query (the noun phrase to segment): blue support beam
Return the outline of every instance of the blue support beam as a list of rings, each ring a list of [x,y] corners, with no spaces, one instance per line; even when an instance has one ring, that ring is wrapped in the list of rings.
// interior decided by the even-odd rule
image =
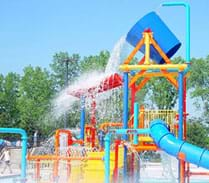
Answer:
[[[81,106],[80,121],[80,131],[81,129],[80,134],[80,139],[84,140],[85,136],[84,138],[85,130],[85,98],[83,95],[81,98]]]

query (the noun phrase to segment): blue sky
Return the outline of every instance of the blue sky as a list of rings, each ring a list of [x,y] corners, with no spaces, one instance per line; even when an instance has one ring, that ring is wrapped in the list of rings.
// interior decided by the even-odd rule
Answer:
[[[51,63],[53,54],[60,51],[67,51],[71,54],[78,53],[82,56],[87,56],[91,54],[96,54],[105,49],[110,51],[121,36],[125,35],[138,19],[150,11],[157,11],[161,17],[180,40],[184,43],[185,39],[185,19],[184,8],[180,7],[176,8],[170,7],[160,7],[160,4],[166,1],[158,0],[148,0],[144,1],[140,0],[17,0],[4,0],[0,2],[0,63],[0,73],[5,74],[9,72],[14,72],[21,73],[23,68],[28,65],[46,67]],[[191,57],[204,57],[209,54],[209,0],[190,0],[191,10]],[[183,45],[176,55],[184,56],[185,48]]]

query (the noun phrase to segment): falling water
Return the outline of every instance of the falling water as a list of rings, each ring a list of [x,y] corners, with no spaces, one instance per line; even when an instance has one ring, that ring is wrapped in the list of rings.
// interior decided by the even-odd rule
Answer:
[[[125,58],[127,55],[128,43],[126,41],[125,36],[122,36],[119,40],[115,45],[112,51],[106,67],[105,72],[106,74],[110,74],[118,72],[118,68],[119,66]]]
[[[127,44],[125,40],[125,37],[121,37],[114,47],[111,54],[106,67],[105,72],[100,72],[96,71],[89,73],[85,73],[80,76],[74,83],[70,85],[59,93],[55,99],[53,101],[53,113],[52,111],[54,117],[58,118],[70,110],[75,102],[78,102],[78,98],[77,98],[72,95],[70,95],[70,91],[75,91],[79,89],[85,90],[94,86],[96,86],[106,77],[113,73],[118,72],[118,68],[124,58],[124,54],[126,49]],[[95,91],[97,106],[99,109],[99,103],[100,105],[102,100],[103,101],[109,99],[111,95],[112,97],[112,92],[110,91],[103,93],[102,96],[100,94],[96,94],[97,89]],[[86,106],[85,106],[87,110],[91,108],[91,103],[92,99],[87,97],[86,102]],[[101,117],[105,116],[100,112],[99,112],[102,116]],[[118,97],[116,97],[115,100],[118,100]],[[117,108],[116,106],[113,108]],[[117,113],[119,112],[118,110]]]

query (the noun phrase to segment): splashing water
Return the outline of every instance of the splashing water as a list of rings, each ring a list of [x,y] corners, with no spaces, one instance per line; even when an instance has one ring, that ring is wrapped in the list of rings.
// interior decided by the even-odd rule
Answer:
[[[78,102],[78,98],[74,97],[71,95],[67,94],[68,90],[68,88],[67,88],[63,90],[62,90],[54,100],[52,101],[53,109],[52,115],[57,119],[62,115],[66,113],[72,106],[77,100]]]
[[[70,85],[59,93],[57,97],[53,100],[52,105],[53,103],[53,115],[57,118],[61,117],[64,114],[72,108],[73,104],[77,101],[79,101],[78,98],[74,97],[68,93],[70,92],[68,91],[75,91],[79,89],[83,89],[83,90],[96,86],[106,77],[113,73],[114,73],[118,72],[118,68],[119,64],[121,64],[122,60],[123,60],[126,47],[127,44],[124,36],[119,39],[119,40],[114,47],[111,54],[106,67],[105,72],[100,72],[96,71],[89,73],[85,73],[80,76],[77,81]],[[100,101],[102,101],[105,99],[110,98],[110,97],[112,93],[108,92],[104,97],[98,97],[96,102],[101,103]],[[91,105],[90,102],[90,98],[89,101],[87,99],[86,104],[87,109],[89,109]]]
[[[128,47],[128,43],[126,41],[125,36],[122,36],[116,44],[113,49],[107,64],[105,71],[106,74],[111,74],[117,72],[118,72],[118,67],[122,62],[125,58],[127,54],[126,55],[126,51]]]

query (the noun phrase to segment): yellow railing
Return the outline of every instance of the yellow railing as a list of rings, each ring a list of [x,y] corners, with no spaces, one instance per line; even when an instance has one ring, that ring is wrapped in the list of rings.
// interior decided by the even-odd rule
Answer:
[[[141,109],[140,111],[139,120],[140,126],[144,127],[145,128],[149,128],[150,124],[150,122],[154,120],[155,119],[162,119],[169,127],[172,132],[176,133],[176,128],[177,122],[176,117],[178,113],[174,110],[145,110]]]

